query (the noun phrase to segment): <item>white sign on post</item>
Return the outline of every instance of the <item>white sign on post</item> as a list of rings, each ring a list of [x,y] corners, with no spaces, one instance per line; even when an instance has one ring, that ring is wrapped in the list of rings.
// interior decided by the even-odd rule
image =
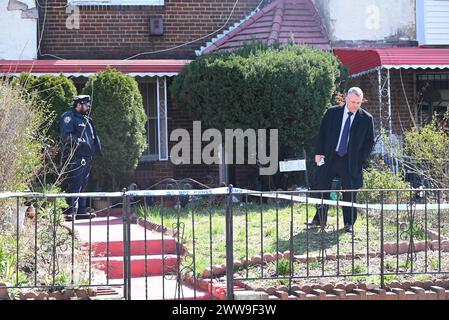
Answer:
[[[280,173],[281,172],[286,172],[301,171],[305,171],[306,169],[306,160],[293,160],[289,161],[283,161],[279,162]]]

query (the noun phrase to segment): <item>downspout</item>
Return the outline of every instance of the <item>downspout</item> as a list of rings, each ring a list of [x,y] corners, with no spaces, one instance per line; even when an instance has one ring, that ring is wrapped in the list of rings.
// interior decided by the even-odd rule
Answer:
[[[392,114],[391,93],[391,84],[390,69],[387,69],[387,83],[388,111],[388,123],[390,140],[392,141],[392,137],[393,133],[392,128]],[[390,152],[390,157],[392,161],[392,164],[394,173],[397,173],[399,169],[398,164],[396,158],[393,158],[393,151]]]
[[[377,71],[378,71],[378,90],[379,110],[380,128],[381,130],[383,129],[382,110],[382,83],[381,68],[379,67]],[[383,138],[381,141],[381,155],[384,156],[385,150],[385,144]]]

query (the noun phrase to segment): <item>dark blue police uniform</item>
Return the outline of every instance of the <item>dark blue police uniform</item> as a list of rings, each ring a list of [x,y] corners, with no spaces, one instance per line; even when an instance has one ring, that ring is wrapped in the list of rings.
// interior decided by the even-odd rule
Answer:
[[[91,169],[92,159],[95,153],[101,153],[101,145],[91,118],[78,112],[73,106],[69,111],[65,112],[61,117],[59,121],[60,134],[62,141],[64,159],[70,162],[66,169],[68,180],[68,184],[66,192],[71,193],[79,193],[84,192],[87,184]],[[73,197],[68,199],[69,207],[62,213],[67,214],[85,214],[87,209],[86,202],[86,198],[79,198]],[[90,103],[90,96],[78,96],[74,98],[75,103]]]

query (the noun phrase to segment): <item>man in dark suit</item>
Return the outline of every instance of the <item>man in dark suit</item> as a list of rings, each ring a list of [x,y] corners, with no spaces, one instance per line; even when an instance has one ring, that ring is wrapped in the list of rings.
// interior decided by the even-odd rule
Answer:
[[[370,155],[375,143],[373,119],[371,115],[361,108],[363,97],[363,92],[358,86],[348,90],[346,98],[346,104],[342,106],[336,106],[329,108],[322,119],[315,147],[315,161],[318,167],[316,174],[316,190],[331,190],[332,180],[336,177],[340,177],[343,190],[353,190],[361,188],[363,184],[362,170]],[[352,233],[354,224],[357,219],[357,209],[352,207],[343,206],[344,230]],[[314,219],[306,225],[313,227],[324,227],[327,222],[328,205],[318,205]],[[356,202],[356,192],[343,192],[343,201]],[[329,193],[322,193],[323,199],[329,199]]]

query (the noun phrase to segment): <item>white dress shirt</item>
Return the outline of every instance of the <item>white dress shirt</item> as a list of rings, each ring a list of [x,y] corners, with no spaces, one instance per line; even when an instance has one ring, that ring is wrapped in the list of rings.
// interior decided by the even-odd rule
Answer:
[[[335,151],[338,151],[340,144],[343,131],[345,123],[348,117],[348,112],[350,112],[347,107],[346,104],[343,112],[343,116],[342,120],[340,133],[336,149]],[[353,122],[355,118],[355,113],[353,113],[353,115],[351,116],[350,125],[350,129],[352,126]],[[349,140],[349,134],[348,136],[348,142]]]

